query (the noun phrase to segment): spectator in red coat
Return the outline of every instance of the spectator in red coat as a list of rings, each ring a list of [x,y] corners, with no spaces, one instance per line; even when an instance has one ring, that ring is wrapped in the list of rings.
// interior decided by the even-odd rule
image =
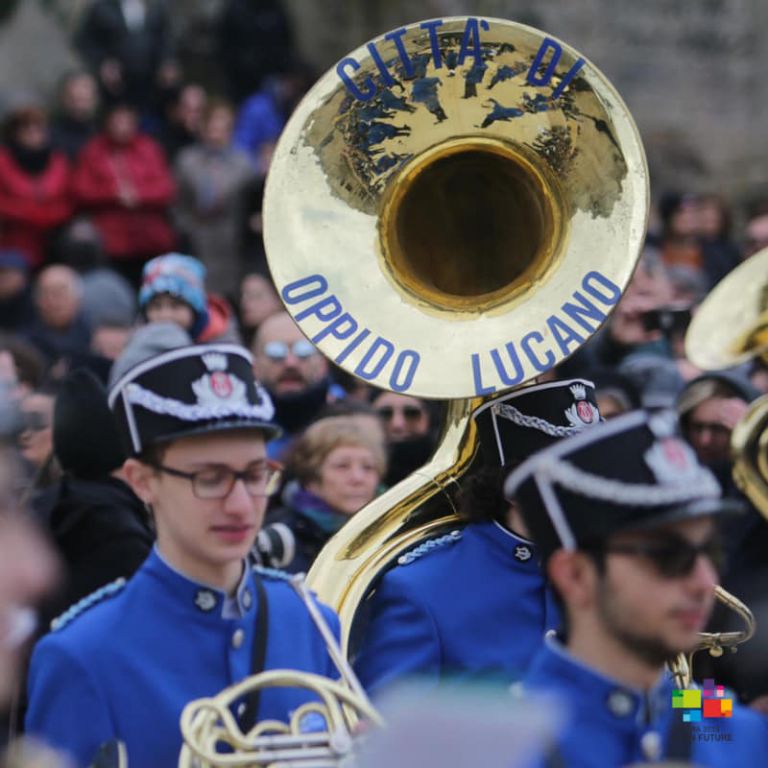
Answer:
[[[50,147],[47,115],[40,107],[28,104],[11,109],[2,125],[4,143],[0,150],[0,248],[15,249],[24,254],[30,267],[39,267],[46,259],[49,234],[71,216],[73,209],[70,166],[64,155]]]
[[[74,185],[76,197],[101,234],[106,252],[115,267],[135,285],[139,284],[143,264],[150,258],[173,249],[176,239],[166,214],[175,194],[175,186],[161,147],[150,137],[139,132],[137,112],[125,103],[111,106],[106,115],[103,130],[84,147],[80,154],[75,171]]]

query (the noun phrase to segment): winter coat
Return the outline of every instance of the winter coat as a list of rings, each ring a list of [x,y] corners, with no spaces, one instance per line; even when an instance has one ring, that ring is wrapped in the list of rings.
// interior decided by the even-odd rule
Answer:
[[[128,578],[136,571],[150,553],[154,538],[147,521],[143,504],[122,480],[109,477],[102,480],[79,480],[66,475],[61,481],[49,521],[51,535],[66,568],[67,582],[58,607],[66,607],[75,603],[90,593],[120,577]]]
[[[39,267],[45,259],[48,236],[54,228],[62,224],[72,215],[73,201],[71,186],[71,169],[64,155],[56,151],[52,152],[46,168],[38,175],[29,174],[19,166],[7,148],[1,147],[0,152],[0,247],[20,250],[25,254],[31,267]]]
[[[175,194],[175,185],[160,146],[151,137],[139,134],[128,145],[116,145],[103,135],[96,136],[82,149],[74,176],[74,190],[80,206],[87,212],[103,238],[105,251],[113,259],[144,259],[172,250],[175,246],[175,236],[169,223],[167,212]],[[131,189],[137,201],[135,207],[128,207],[121,201],[120,189]]]

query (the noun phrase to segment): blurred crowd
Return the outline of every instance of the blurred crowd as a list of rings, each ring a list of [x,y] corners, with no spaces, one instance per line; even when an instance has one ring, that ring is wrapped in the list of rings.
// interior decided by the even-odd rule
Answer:
[[[266,562],[294,571],[306,571],[326,541],[359,509],[428,460],[441,430],[443,404],[376,390],[353,380],[319,354],[282,307],[266,266],[261,227],[261,200],[271,156],[287,117],[314,79],[294,48],[290,22],[279,2],[224,2],[220,21],[225,47],[226,88],[218,94],[187,78],[175,56],[170,21],[161,3],[91,0],[71,41],[83,67],[63,75],[54,94],[1,94],[0,217],[0,376],[6,396],[18,404],[19,415],[3,424],[9,462],[21,461],[21,485],[7,481],[9,505],[27,504],[48,534],[66,573],[66,581],[45,560],[26,590],[37,595],[41,580],[62,584],[46,609],[48,617],[118,576],[130,576],[152,547],[152,523],[119,474],[123,459],[109,426],[106,391],[128,368],[160,351],[193,342],[227,341],[247,347],[254,356],[254,372],[272,396],[283,437],[270,444],[271,457],[284,463],[286,481],[272,505],[257,549]],[[629,288],[603,329],[550,377],[582,377],[595,382],[601,414],[607,419],[640,406],[677,408],[685,436],[730,494],[739,495],[731,480],[730,433],[753,399],[768,391],[768,368],[759,359],[724,372],[700,371],[686,357],[684,339],[692,314],[718,282],[768,243],[768,198],[737,209],[716,193],[656,191],[655,209],[643,254]],[[744,573],[764,564],[765,526],[756,511],[728,539],[735,551],[748,552],[728,576],[749,592]],[[718,680],[736,685],[747,699],[768,691],[768,669],[748,679],[718,671]],[[1,545],[19,551],[4,534]]]

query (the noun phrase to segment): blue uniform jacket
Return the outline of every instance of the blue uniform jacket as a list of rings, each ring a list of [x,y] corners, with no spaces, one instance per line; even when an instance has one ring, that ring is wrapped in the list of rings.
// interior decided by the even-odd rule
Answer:
[[[413,676],[436,680],[444,676],[486,677],[506,682],[520,679],[542,642],[546,631],[558,625],[557,611],[541,571],[536,550],[532,543],[513,534],[494,521],[469,524],[464,529],[424,544],[399,559],[400,565],[385,574],[371,599],[370,616],[355,663],[355,669],[367,691],[376,693],[397,679]]]
[[[240,618],[223,618],[224,593],[190,580],[167,565],[155,550],[123,589],[107,589],[103,601],[84,611],[76,609],[35,646],[29,677],[29,703],[26,731],[72,753],[78,765],[88,765],[101,744],[114,738],[125,741],[130,765],[139,768],[176,766],[181,746],[179,722],[182,709],[191,700],[215,694],[251,674],[252,646],[259,609],[252,571],[248,568],[237,591],[236,605],[228,604],[226,613]],[[292,668],[337,678],[339,674],[328,655],[324,643],[303,602],[287,582],[274,576],[262,575],[269,612],[265,669]],[[286,720],[289,712],[312,697],[307,691],[268,687],[261,694],[259,717]],[[338,620],[329,608],[320,606],[331,628],[338,634]]]
[[[657,686],[646,694],[614,681],[585,666],[568,653],[558,641],[553,638],[548,640],[533,662],[524,682],[524,690],[554,693],[562,700],[570,717],[558,745],[560,764],[555,760],[540,765],[563,765],[569,768],[604,768],[651,762],[669,755],[670,730],[675,719],[682,720],[682,710],[672,708],[673,681],[669,675],[664,675]],[[734,702],[732,718],[703,719],[700,724],[682,723],[676,727],[681,729],[680,738],[690,745],[689,761],[700,767],[727,767],[764,765],[768,757],[768,721],[765,717]]]

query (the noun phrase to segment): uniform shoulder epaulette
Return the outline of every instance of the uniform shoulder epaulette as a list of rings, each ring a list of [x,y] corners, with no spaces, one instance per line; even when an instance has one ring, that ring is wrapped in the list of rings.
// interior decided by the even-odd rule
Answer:
[[[291,582],[295,575],[284,571],[259,565],[254,565],[253,570],[262,576],[276,580]]]
[[[399,556],[396,562],[400,565],[407,565],[412,563],[424,556],[455,542],[459,541],[462,537],[462,530],[456,530],[439,537],[425,541],[418,545],[413,549]]]
[[[109,597],[112,597],[123,589],[127,582],[125,578],[121,577],[110,583],[103,586],[71,606],[63,613],[51,621],[50,627],[52,631],[57,631],[62,629],[87,610]]]

